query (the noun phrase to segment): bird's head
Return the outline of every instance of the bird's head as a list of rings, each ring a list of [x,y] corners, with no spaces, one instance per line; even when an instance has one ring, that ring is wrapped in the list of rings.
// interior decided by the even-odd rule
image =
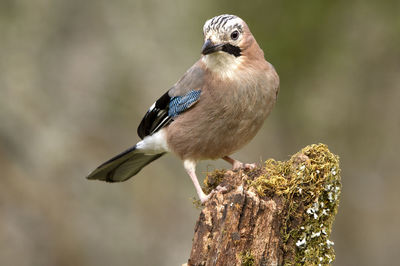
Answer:
[[[204,38],[204,43],[201,51],[203,60],[209,68],[217,70],[228,70],[237,67],[251,51],[254,43],[256,43],[246,23],[240,18],[234,15],[223,14],[215,17],[211,19],[207,20],[203,28]],[[257,45],[256,45],[259,50],[261,51]]]

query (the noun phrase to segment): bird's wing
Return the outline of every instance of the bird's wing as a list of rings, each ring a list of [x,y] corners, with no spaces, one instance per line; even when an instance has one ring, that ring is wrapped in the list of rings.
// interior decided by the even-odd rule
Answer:
[[[141,122],[138,128],[138,135],[142,138],[153,134],[173,121],[174,118],[194,105],[199,99],[203,82],[204,71],[196,64],[186,72],[184,76],[167,92],[154,103],[147,112]],[[139,144],[145,145],[145,142],[151,142],[160,139],[155,136],[151,136],[124,152],[114,157],[101,165],[88,175],[87,179],[96,179],[111,182],[119,182],[124,181],[135,175],[146,165],[162,156],[165,152],[160,152],[150,153]]]
[[[204,71],[198,62],[189,69],[179,81],[168,91],[155,102],[149,109],[143,118],[138,128],[137,132],[140,138],[143,138],[156,132],[167,125],[172,122],[174,118],[194,105],[199,100],[201,92],[201,89],[204,83]]]

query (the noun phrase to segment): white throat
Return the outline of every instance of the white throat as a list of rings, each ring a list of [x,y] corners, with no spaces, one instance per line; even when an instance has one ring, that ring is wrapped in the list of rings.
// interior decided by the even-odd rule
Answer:
[[[219,51],[221,52],[217,52],[203,56],[202,59],[208,69],[214,72],[216,72],[224,78],[229,78],[231,79],[237,76],[237,72],[236,72],[242,60],[242,56],[238,57],[236,57],[232,55],[225,52]]]

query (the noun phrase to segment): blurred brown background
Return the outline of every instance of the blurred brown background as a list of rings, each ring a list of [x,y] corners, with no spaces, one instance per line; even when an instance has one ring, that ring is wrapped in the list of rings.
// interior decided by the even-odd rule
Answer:
[[[104,160],[136,143],[136,128],[147,108],[179,78],[200,56],[203,23],[211,17],[224,13],[235,13],[247,22],[269,61],[275,66],[281,78],[281,89],[277,105],[261,132],[248,146],[236,154],[236,158],[249,162],[260,162],[271,157],[284,161],[307,144],[322,142],[341,157],[343,188],[341,203],[333,231],[337,259],[334,265],[393,265],[398,262],[400,231],[399,156],[400,116],[400,2],[395,0],[377,1],[219,1],[205,1],[118,0],[114,1],[42,0],[0,0],[0,265],[179,265],[186,262],[190,251],[194,225],[199,213],[189,199],[195,195],[194,187],[178,159],[170,154],[155,162],[130,181],[116,184],[88,181],[83,177]],[[220,161],[209,161],[199,164],[198,175],[203,178],[206,171],[230,166]]]

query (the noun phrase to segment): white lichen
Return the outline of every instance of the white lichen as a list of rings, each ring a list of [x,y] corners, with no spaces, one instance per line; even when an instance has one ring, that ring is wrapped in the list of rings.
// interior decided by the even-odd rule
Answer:
[[[328,199],[331,203],[332,202],[334,201],[333,197],[333,193],[332,192],[328,192]]]
[[[337,174],[336,169],[334,166],[331,170],[332,175],[335,176]]]
[[[331,256],[327,254],[324,255],[328,258],[328,261],[329,259],[328,263],[331,263],[333,260]]]
[[[297,247],[302,247],[306,245],[306,237],[305,237],[302,239],[297,241],[296,244]]]
[[[321,235],[321,231],[317,232],[314,232],[311,234],[311,238],[319,237]]]

